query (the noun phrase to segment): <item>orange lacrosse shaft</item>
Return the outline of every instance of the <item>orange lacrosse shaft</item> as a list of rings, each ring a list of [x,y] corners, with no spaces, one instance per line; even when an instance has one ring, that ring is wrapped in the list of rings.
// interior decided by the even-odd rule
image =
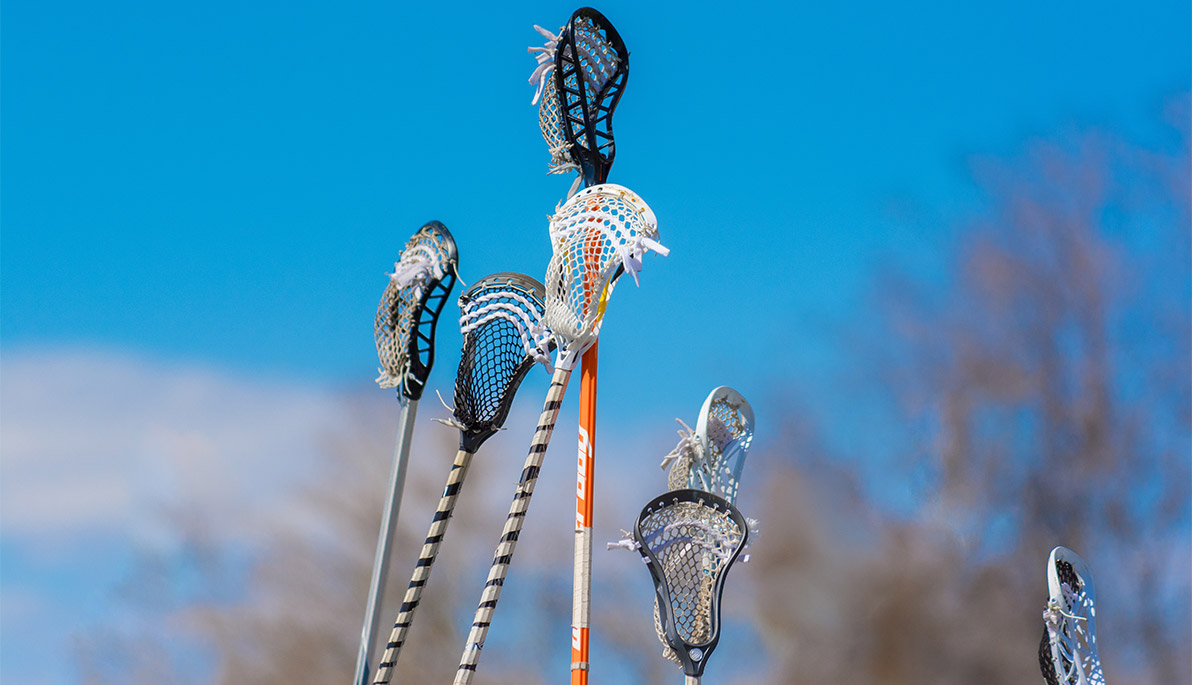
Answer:
[[[592,542],[591,532],[593,508],[592,504],[595,448],[598,347],[596,342],[581,356],[581,388],[579,414],[576,504],[576,560],[573,590],[573,608],[571,685],[587,685],[589,668],[590,570]]]

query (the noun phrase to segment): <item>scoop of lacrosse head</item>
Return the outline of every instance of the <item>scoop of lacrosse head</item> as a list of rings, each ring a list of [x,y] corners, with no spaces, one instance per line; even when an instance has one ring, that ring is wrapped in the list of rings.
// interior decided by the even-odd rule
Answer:
[[[637,284],[641,267],[641,256],[649,249],[666,256],[670,251],[657,242],[658,230],[657,219],[652,210],[638,194],[622,185],[607,183],[586,188],[571,197],[557,209],[550,219],[549,230],[553,250],[556,254],[578,230],[598,230],[604,234],[611,248],[620,259],[614,278],[627,271]]]
[[[751,406],[740,393],[727,386],[720,386],[712,391],[705,401],[700,412],[695,433],[699,445],[698,454],[690,474],[689,487],[703,489],[723,497],[731,503],[735,503],[743,467],[754,433],[754,416]]]
[[[634,538],[651,574],[656,590],[656,605],[662,612],[657,624],[659,636],[670,647],[688,677],[701,677],[708,658],[718,643],[720,630],[720,604],[727,573],[748,541],[748,524],[741,514],[730,502],[709,493],[691,488],[669,492],[654,499],[643,509],[635,526]]]
[[[550,232],[554,254],[548,267],[545,322],[555,335],[559,350],[557,364],[562,368],[572,368],[579,357],[597,338],[607,303],[618,275],[628,272],[637,283],[642,257],[649,249],[666,256],[669,250],[657,242],[657,221],[651,209],[632,190],[613,184],[603,184],[585,189],[565,202],[551,219]]]
[[[1081,557],[1067,547],[1057,546],[1049,555],[1047,570],[1049,597],[1043,616],[1045,625],[1040,648],[1039,659],[1043,676],[1048,685],[1105,685],[1098,653],[1095,620],[1095,594],[1090,568]]]
[[[629,68],[629,52],[611,23],[598,11],[585,7],[576,11],[558,36],[535,26],[549,40],[543,48],[530,48],[538,54],[539,65],[529,81],[539,85],[534,101],[540,104],[539,118],[543,135],[552,151],[552,171],[556,173],[572,168],[578,163],[585,185],[601,184],[607,177],[615,156],[612,117],[627,80]]]
[[[455,386],[453,415],[461,430],[461,448],[474,453],[485,440],[502,427],[516,391],[527,372],[538,361],[550,366],[549,353],[553,346],[549,331],[542,322],[544,311],[544,286],[532,277],[516,273],[498,273],[480,280],[459,297],[461,331],[463,335],[463,347]]]
[[[434,336],[438,318],[455,283],[458,270],[458,251],[452,236],[441,222],[431,220],[412,236],[406,245],[380,301],[375,321],[375,337],[380,366],[377,382],[383,389],[397,387],[402,395],[411,400],[420,399],[434,360]]]

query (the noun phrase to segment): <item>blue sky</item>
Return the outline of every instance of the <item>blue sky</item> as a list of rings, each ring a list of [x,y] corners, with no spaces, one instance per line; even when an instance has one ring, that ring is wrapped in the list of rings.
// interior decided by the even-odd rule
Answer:
[[[540,41],[530,24],[559,25],[570,7],[553,2],[470,8],[441,3],[323,5],[319,3],[92,4],[11,2],[4,13],[3,300],[0,341],[9,349],[65,344],[104,345],[172,359],[199,359],[246,372],[339,384],[370,381],[374,365],[370,322],[389,267],[407,236],[427,219],[441,218],[460,240],[464,279],[511,269],[542,277],[549,254],[544,222],[569,181],[543,175],[546,161],[526,80],[534,64],[525,47]],[[854,304],[878,255],[928,255],[973,196],[965,177],[965,155],[1010,150],[1024,138],[1076,122],[1136,128],[1189,81],[1188,3],[1000,3],[960,10],[947,3],[665,5],[610,2],[600,8],[616,22],[632,52],[631,80],[615,120],[619,154],[610,179],[634,188],[655,208],[671,259],[649,259],[641,292],[622,291],[609,317],[606,372],[690,397],[709,385],[705,371],[745,369],[724,357],[749,358],[748,368],[798,373],[815,364],[820,335],[791,321],[834,316]],[[660,345],[676,348],[667,365],[629,371],[632,356]],[[784,360],[766,350],[792,334],[794,354]],[[436,377],[448,385],[454,365],[447,353]],[[456,349],[459,336],[449,329],[439,345]]]
[[[0,197],[0,341],[5,357],[44,375],[56,351],[101,350],[103,359],[144,359],[150,370],[193,364],[243,382],[316,389],[367,388],[376,374],[371,321],[389,269],[410,233],[432,217],[447,223],[460,245],[462,275],[468,283],[495,271],[522,271],[542,279],[549,254],[545,221],[571,180],[545,176],[548,155],[538,133],[526,46],[542,43],[532,24],[556,28],[574,7],[559,3],[408,3],[210,2],[194,5],[153,2],[81,3],[6,1],[2,23],[3,138]],[[1106,2],[896,3],[599,3],[632,51],[630,80],[614,121],[619,154],[609,179],[640,192],[657,214],[670,257],[647,256],[640,290],[622,284],[610,308],[601,346],[601,417],[651,424],[693,414],[709,388],[728,383],[754,398],[787,381],[806,388],[828,383],[841,363],[833,330],[860,312],[876,266],[892,256],[929,275],[958,222],[981,201],[967,177],[970,154],[1011,154],[1026,139],[1074,126],[1105,126],[1145,138],[1165,98],[1192,87],[1189,4],[1176,0],[1128,5]],[[49,663],[55,652],[5,652],[5,668],[65,683],[69,670]],[[27,581],[67,558],[5,548],[5,578]],[[450,389],[460,337],[449,322],[440,328],[440,358],[430,388]],[[51,378],[59,392],[124,375],[89,374],[84,365]],[[15,392],[37,384],[5,382],[5,433],[29,402]],[[83,396],[149,413],[154,408],[92,386]],[[144,461],[117,444],[109,454],[126,469],[141,469]],[[123,562],[118,554],[100,575],[117,577]],[[14,467],[7,438],[5,477],[27,472]],[[137,504],[111,525],[136,519]],[[323,399],[300,404],[314,416]]]

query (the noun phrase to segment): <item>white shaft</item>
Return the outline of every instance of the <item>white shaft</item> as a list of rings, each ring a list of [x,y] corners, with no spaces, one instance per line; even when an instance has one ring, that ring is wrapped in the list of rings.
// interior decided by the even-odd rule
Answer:
[[[700,685],[701,678],[697,676],[689,676],[685,675],[685,685]]]
[[[387,577],[392,541],[395,531],[406,475],[411,438],[418,401],[408,400],[399,395],[402,407],[399,419],[398,432],[388,487],[388,495],[384,509],[375,558],[353,685],[369,685],[369,665],[372,659],[374,638],[377,632],[384,592],[384,585]]]

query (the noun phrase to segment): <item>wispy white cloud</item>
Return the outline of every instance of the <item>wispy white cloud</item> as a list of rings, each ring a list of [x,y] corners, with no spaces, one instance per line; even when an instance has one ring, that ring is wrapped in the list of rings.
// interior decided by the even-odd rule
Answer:
[[[153,534],[152,520],[164,506],[200,501],[207,512],[235,515],[240,530],[313,460],[318,435],[342,416],[342,404],[333,393],[315,387],[239,377],[222,370],[141,359],[110,351],[60,350],[6,354],[0,364],[3,380],[0,443],[3,500],[0,530],[8,540],[38,541],[38,545],[70,544],[73,537],[120,530],[136,535]]]
[[[253,378],[195,364],[162,362],[110,350],[52,349],[6,352],[0,362],[0,534],[3,540],[5,576],[0,598],[0,621],[6,636],[0,681],[72,682],[70,659],[72,636],[117,611],[115,582],[136,550],[153,549],[167,553],[183,543],[169,512],[200,512],[211,530],[218,531],[221,545],[258,545],[293,505],[294,488],[312,476],[324,436],[343,423],[346,405],[340,392],[273,379]],[[70,622],[39,618],[71,614]]]

